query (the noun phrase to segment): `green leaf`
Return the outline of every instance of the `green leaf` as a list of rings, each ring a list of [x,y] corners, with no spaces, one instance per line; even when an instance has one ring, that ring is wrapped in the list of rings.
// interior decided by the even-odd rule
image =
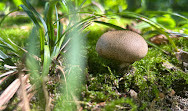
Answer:
[[[15,52],[15,50],[13,50],[13,49],[8,47],[8,46],[1,44],[0,43],[0,47],[5,48],[3,49],[9,50]]]
[[[8,57],[8,55],[7,55],[3,52],[0,50],[0,58],[3,59],[7,59]]]
[[[3,17],[0,22],[0,27],[2,23],[8,15],[14,12],[19,11],[19,8],[16,9],[10,12]]]
[[[184,16],[180,14],[172,12],[164,11],[146,11],[146,13],[152,13],[161,15],[162,14],[170,14],[181,18],[187,21],[188,21],[188,18],[187,18]]]
[[[56,19],[57,23],[56,21],[57,27],[57,34],[55,40],[55,45],[52,52],[51,58],[53,59],[55,57],[56,58],[59,53],[60,49],[60,45],[58,44],[56,44],[60,37],[61,37],[63,30],[63,28],[59,20],[57,8],[55,6],[56,15]],[[63,38],[62,40],[64,40]]]
[[[158,23],[161,24],[167,28],[172,29],[174,29],[176,25],[176,23],[174,19],[168,14],[167,14],[162,17],[158,17],[157,20]]]
[[[15,51],[16,51],[15,46],[14,48],[11,44],[10,46],[10,43],[8,43],[7,37],[6,40],[3,40],[5,39],[0,37],[0,41],[4,43],[5,45],[3,46],[6,46]]]
[[[118,30],[127,30],[123,28],[113,24],[101,21],[94,21],[94,22],[108,26]]]
[[[57,43],[61,41],[61,39],[65,39],[63,38],[62,37],[71,30],[79,26],[84,25],[84,23],[90,22],[91,21],[97,18],[95,17],[97,16],[90,16],[92,17],[88,17],[76,23],[72,26],[66,29],[64,33],[62,34]]]
[[[80,10],[84,4],[87,0],[83,0],[83,1],[77,9],[78,10]]]
[[[38,29],[40,37],[40,41],[41,53],[42,53],[43,53],[44,49],[45,41],[45,36],[43,31],[37,19],[33,13],[34,12],[40,19],[41,20],[46,31],[47,33],[47,27],[45,22],[42,18],[38,12],[36,12],[36,11],[30,4],[27,0],[25,2],[25,0],[22,2],[26,5],[25,7],[24,5],[21,5],[21,6],[23,9],[28,15],[33,22],[34,24]],[[29,8],[33,10],[31,12],[26,6],[27,6],[28,6]],[[43,59],[43,54],[42,54],[41,55],[41,59]],[[47,37],[46,38],[47,40]]]
[[[49,37],[48,36],[48,32],[47,34],[48,30],[46,23],[42,17],[32,6],[29,2],[30,1],[26,0],[25,4],[33,13],[34,14],[39,18],[42,23],[43,26],[45,30],[45,38],[46,39],[42,38],[40,39],[43,40],[44,40],[48,41]],[[43,42],[45,41],[41,41],[42,51],[44,46],[42,45],[44,45]],[[44,36],[40,36],[40,37],[44,37]]]
[[[0,47],[1,47],[7,50],[12,51],[15,55],[19,57],[20,56],[17,51],[14,50],[5,45],[1,44],[0,43]]]
[[[22,5],[20,5],[22,8],[27,14],[33,22],[35,26],[36,25],[38,27],[40,27],[40,25],[37,20],[37,19],[34,15],[26,6]]]
[[[14,52],[16,56],[20,56],[24,53],[22,52],[25,52],[25,50],[17,45],[8,38],[1,38],[0,36],[0,41],[1,41],[6,45],[0,45],[0,46],[5,48],[5,47],[10,50]],[[22,50],[19,50],[20,49]]]
[[[48,29],[48,33],[47,31],[49,37],[48,40],[47,44],[49,45],[50,50],[53,48],[55,43],[54,30],[52,18],[53,14],[53,10],[55,7],[55,2],[50,2],[49,5],[48,12],[47,10],[46,24]]]
[[[17,6],[21,5],[22,3],[22,1],[20,0],[13,0],[14,4]]]
[[[42,75],[43,77],[47,75],[49,72],[50,62],[51,64],[50,50],[48,45],[45,45],[44,48],[44,59],[43,66]]]
[[[41,16],[32,6],[29,2],[28,0],[22,0],[22,1],[27,8],[31,10],[33,14],[35,14],[41,21],[44,27],[45,31],[45,34],[48,30],[47,29],[47,26],[44,20]],[[23,1],[24,1],[25,2],[23,2]]]

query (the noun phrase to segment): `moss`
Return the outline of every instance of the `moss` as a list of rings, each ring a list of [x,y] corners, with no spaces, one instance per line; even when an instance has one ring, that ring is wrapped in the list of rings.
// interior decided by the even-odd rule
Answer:
[[[176,59],[175,55],[167,55],[162,52],[154,47],[150,47],[147,56],[131,65],[134,67],[135,71],[133,74],[127,74],[119,73],[118,68],[119,70],[119,63],[115,62],[116,61],[106,59],[99,56],[98,55],[95,50],[95,45],[98,39],[107,29],[100,30],[101,26],[100,29],[93,29],[88,35],[88,43],[87,47],[88,51],[88,72],[89,72],[88,76],[87,85],[88,89],[85,92],[85,100],[87,101],[99,103],[107,100],[110,104],[114,103],[111,101],[115,100],[120,101],[123,95],[129,96],[128,91],[131,89],[135,90],[138,94],[138,100],[143,102],[136,102],[136,103],[140,110],[145,110],[149,108],[153,104],[152,101],[156,101],[154,102],[163,109],[169,109],[169,107],[162,105],[160,98],[160,94],[161,92],[168,95],[169,91],[177,86],[177,84],[174,84],[174,81],[180,81],[178,80],[184,81],[180,84],[185,88],[184,84],[188,84],[185,82],[187,77],[185,73],[181,71],[167,68],[163,65],[164,62],[168,62],[180,69],[182,68],[177,66],[181,63]],[[177,46],[178,47],[187,50],[187,39],[183,38],[175,38],[174,40]],[[171,51],[171,44],[159,45],[159,47],[167,51]],[[181,91],[176,90],[180,94]],[[181,90],[183,89],[178,88]],[[122,105],[125,106],[127,105]]]

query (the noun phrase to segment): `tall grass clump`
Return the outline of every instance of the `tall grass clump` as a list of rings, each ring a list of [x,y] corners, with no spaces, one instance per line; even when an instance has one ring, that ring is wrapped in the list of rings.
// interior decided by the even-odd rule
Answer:
[[[95,16],[91,17],[81,20],[81,19],[78,13],[79,9],[84,2],[80,4],[74,4],[70,1],[62,1],[58,0],[50,1],[46,3],[43,18],[32,6],[28,0],[22,0],[23,5],[19,5],[27,14],[32,21],[34,25],[27,41],[26,49],[22,48],[15,44],[9,39],[0,39],[4,43],[0,46],[6,48],[19,58],[21,64],[26,65],[28,72],[25,72],[25,74],[29,74],[32,85],[33,84],[37,99],[36,105],[40,106],[39,110],[45,110],[47,111],[51,109],[51,98],[46,84],[48,81],[50,76],[60,75],[63,82],[60,86],[60,96],[56,99],[58,100],[57,104],[55,108],[58,109],[60,108],[72,110],[78,107],[75,101],[78,101],[82,83],[84,77],[83,73],[85,68],[85,56],[84,45],[85,41],[82,31],[87,24],[91,19],[95,18]],[[1,51],[1,58],[4,62],[4,64],[10,64],[10,60],[12,63],[10,56]],[[59,18],[58,10],[62,5],[62,12],[64,12],[64,16]],[[69,20],[69,24],[63,24],[59,21],[64,18]],[[9,63],[4,60],[10,59]],[[18,65],[14,63],[10,65]],[[72,104],[76,105],[74,108]]]
[[[45,5],[45,16],[43,19],[41,16],[30,4],[27,0],[22,2],[25,4],[21,6],[31,19],[34,24],[33,32],[32,30],[31,35],[35,35],[30,37],[29,44],[32,44],[28,48],[28,53],[36,56],[42,61],[34,60],[32,56],[27,56],[27,65],[30,70],[31,75],[31,79],[32,79],[39,92],[39,93],[43,92],[39,96],[39,103],[42,103],[43,109],[48,110],[50,109],[50,99],[47,88],[46,83],[48,79],[48,75],[51,73],[53,75],[56,67],[60,71],[62,78],[63,83],[59,85],[60,89],[60,97],[56,99],[58,100],[55,108],[58,109],[70,110],[74,110],[78,107],[75,101],[78,101],[82,83],[84,77],[83,73],[85,65],[85,61],[83,55],[84,55],[83,50],[81,51],[84,42],[83,35],[82,31],[85,24],[89,19],[86,19],[80,22],[79,15],[76,9],[77,6],[74,6],[71,1],[51,1]],[[70,22],[64,29],[63,25],[67,24],[61,24],[58,14],[58,9],[57,4],[59,3],[65,7],[68,14],[73,13],[68,16]],[[55,28],[57,31],[55,36],[54,32]],[[34,41],[41,41],[38,44]],[[38,67],[39,63],[41,65]],[[55,10],[55,16],[54,12]]]

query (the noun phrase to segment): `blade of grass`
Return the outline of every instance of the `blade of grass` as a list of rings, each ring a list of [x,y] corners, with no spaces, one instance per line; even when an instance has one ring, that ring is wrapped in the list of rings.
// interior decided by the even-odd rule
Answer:
[[[69,31],[79,26],[79,25],[83,25],[83,23],[89,22],[95,19],[97,17],[95,16],[90,16],[92,17],[88,17],[76,23],[72,26],[66,29],[65,31],[61,36],[57,43],[63,40],[60,39],[64,39],[62,37],[66,35]]]
[[[82,7],[86,1],[87,0],[83,0],[83,2],[79,5],[81,6],[78,6],[77,10],[79,11]]]
[[[31,10],[33,13],[34,14],[39,18],[43,25],[45,30],[45,34],[46,33],[48,32],[47,27],[47,26],[44,20],[41,16],[32,6],[29,2],[28,0],[22,0],[25,6],[27,6],[27,8]]]
[[[9,38],[8,39],[8,40],[11,44],[12,46],[17,48],[18,50],[16,51],[21,53],[19,54],[25,53],[23,52],[28,52],[23,48],[21,47],[16,44]]]
[[[0,36],[0,41],[2,42],[8,47],[12,50],[15,51],[16,51],[18,50],[14,48],[16,47],[14,47],[9,43],[8,42],[8,38],[1,38]]]
[[[38,34],[39,28],[35,26],[34,26],[29,36],[28,41],[28,45],[27,49],[29,53],[27,53],[26,60],[26,64],[28,71],[29,69],[30,76],[30,80],[37,92],[37,93],[36,97],[39,98],[38,103],[39,101],[39,106],[43,108],[44,111],[45,109],[45,102],[44,95],[45,95],[43,91],[43,76],[41,75],[41,71],[43,75],[46,69],[42,70],[41,69],[42,63],[35,59],[32,55],[37,55],[42,54],[44,53],[40,53],[40,49],[38,45],[37,40],[39,40],[38,35],[39,37],[39,32]]]
[[[119,30],[127,30],[123,28],[113,24],[101,21],[93,21],[99,24],[102,24],[113,28]]]
[[[62,34],[63,30],[63,28],[59,20],[57,19],[59,19],[56,5],[55,7],[56,17],[56,19],[57,23],[56,21],[57,27],[57,34],[55,40],[55,45],[53,49],[53,51],[51,57],[52,59],[57,57],[57,56],[59,53],[60,49],[60,45],[58,44],[57,43]],[[62,40],[64,40],[63,38]],[[60,43],[61,43],[61,42],[60,41]]]
[[[8,46],[1,44],[0,43],[0,47],[5,48],[3,49],[9,50],[15,53],[17,52],[11,48],[8,47]]]
[[[52,18],[53,11],[57,2],[55,1],[56,2],[52,1],[54,2],[49,2],[49,7],[47,12],[46,25],[47,23],[48,32],[47,32],[49,37],[49,41],[48,42],[50,43],[46,43],[49,45],[50,50],[52,50],[53,46],[54,48],[55,42],[54,30]]]
[[[20,57],[22,55],[23,51],[18,49],[20,48],[16,45],[15,46],[15,42],[14,44],[8,37],[6,38],[0,38],[0,41],[4,43],[6,45],[0,45],[0,47],[2,47],[11,51],[17,56]]]
[[[149,13],[156,14],[160,14],[158,15],[164,14],[168,14],[176,16],[181,18],[187,21],[188,21],[188,18],[187,18],[184,16],[180,14],[172,12],[164,11],[146,11],[146,13],[151,14]]]
[[[55,5],[55,10],[56,18],[57,24],[56,22],[57,26],[57,34],[55,44],[57,42],[61,35],[62,31],[62,29],[60,21],[57,20],[59,19],[57,7]]]
[[[43,58],[44,55],[43,54],[45,41],[45,37],[43,33],[43,31],[37,19],[34,15],[26,6],[22,5],[21,6],[23,9],[27,14],[33,22],[36,27],[37,27],[39,32],[40,40],[41,54],[41,58],[43,61],[44,56]]]
[[[71,22],[68,27],[59,39],[57,43],[57,44],[63,41],[60,41],[65,38],[63,37],[67,37],[66,40],[69,40],[71,37],[70,44],[70,49],[67,53],[65,59],[67,60],[67,64],[66,65],[67,71],[65,75],[66,76],[67,88],[67,90],[65,84],[63,84],[62,89],[62,96],[60,96],[58,102],[59,102],[58,106],[58,108],[56,104],[55,110],[74,110],[78,110],[78,106],[75,101],[79,97],[80,93],[81,85],[83,77],[84,78],[82,67],[83,69],[85,64],[84,61],[84,57],[83,59],[81,55],[84,55],[81,50],[82,45],[83,45],[81,41],[82,34],[80,30],[85,23],[88,22],[89,22],[95,18],[93,16],[84,20],[79,21],[79,17],[77,15],[79,14],[74,14],[76,15],[71,15]],[[72,8],[74,9],[69,9],[69,11],[76,11],[72,4],[67,8]],[[58,44],[63,47],[63,44]],[[72,101],[71,103],[69,102]],[[70,1],[69,3],[71,3]],[[69,95],[66,95],[67,94]]]
[[[42,73],[43,77],[47,75],[49,72],[49,67],[51,62],[50,51],[49,47],[50,46],[46,45],[44,47],[44,56],[43,69]]]
[[[0,78],[11,75],[18,73],[18,71],[15,71],[11,70],[2,74],[0,74]]]
[[[62,10],[62,12],[67,13],[68,13],[68,6],[67,8],[66,1],[64,0],[61,1],[63,2],[59,2],[61,6]]]
[[[37,20],[37,19],[34,15],[26,6],[22,5],[19,6],[22,7],[22,8],[27,14],[31,19],[33,21],[34,25],[38,26],[36,27],[41,27]]]
[[[157,49],[158,49],[164,53],[167,54],[168,54],[170,53],[166,51],[156,45],[151,42],[147,40],[146,41],[147,43],[152,46],[156,48]]]
[[[0,22],[0,27],[2,23],[8,15],[12,13],[20,10],[19,7],[18,8],[10,12],[3,17]]]
[[[62,48],[63,47],[65,46],[62,44],[66,36],[66,34],[67,34],[72,30],[77,27],[85,25],[83,24],[91,21],[95,19],[97,17],[95,16],[91,16],[93,17],[89,17],[84,19],[79,22],[76,23],[72,26],[66,29],[64,33],[62,34],[61,35],[57,42],[56,43],[56,47],[58,48],[54,49],[53,56],[52,56],[54,60],[54,56],[55,58],[58,57],[58,55],[59,55]],[[56,22],[60,20],[58,18],[58,20]]]
[[[1,59],[5,59],[9,58],[8,55],[7,55],[3,52],[0,50],[0,57]]]

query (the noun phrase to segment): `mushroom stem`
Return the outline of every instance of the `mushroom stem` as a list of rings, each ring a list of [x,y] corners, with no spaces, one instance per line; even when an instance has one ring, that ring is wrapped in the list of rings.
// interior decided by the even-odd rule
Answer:
[[[119,73],[128,74],[132,73],[134,70],[133,65],[132,67],[132,63],[121,63],[119,66]]]

